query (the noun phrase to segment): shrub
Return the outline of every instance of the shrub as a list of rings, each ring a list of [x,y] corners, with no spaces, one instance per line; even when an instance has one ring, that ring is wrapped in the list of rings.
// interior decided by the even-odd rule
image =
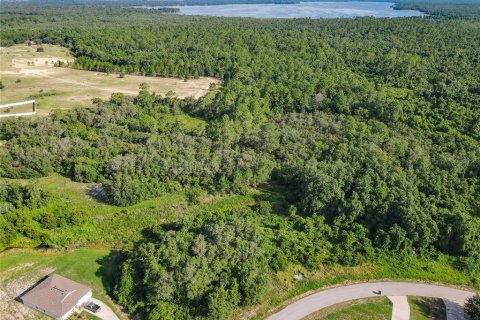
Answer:
[[[464,307],[465,313],[469,316],[471,320],[480,320],[480,294],[479,296],[478,294],[474,296],[469,298],[466,302]]]
[[[192,204],[200,204],[200,199],[207,194],[199,187],[193,187],[191,188],[186,193],[186,197],[188,202]]]

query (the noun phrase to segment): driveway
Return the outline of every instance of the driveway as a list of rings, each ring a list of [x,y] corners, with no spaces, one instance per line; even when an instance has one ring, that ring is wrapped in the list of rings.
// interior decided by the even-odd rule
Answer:
[[[455,320],[459,319],[461,320],[465,319],[465,317],[463,307],[464,302],[458,301],[451,301],[447,299],[443,299],[446,309],[447,320]]]
[[[392,315],[391,319],[394,320],[409,320],[410,318],[410,307],[406,296],[388,296],[388,299],[391,301],[392,305]]]
[[[105,320],[120,320],[117,316],[108,305],[99,300],[94,298],[91,298],[87,301],[91,301],[100,306],[102,308],[96,313],[94,313],[84,308],[82,309],[86,311],[86,312],[90,313],[99,318]]]
[[[382,296],[419,296],[440,298],[458,302],[463,305],[466,299],[474,295],[474,292],[443,286],[437,285],[414,283],[390,282],[370,282],[333,288],[318,292],[308,296],[293,303],[267,318],[267,320],[299,320],[316,311],[332,305],[352,300],[363,298],[379,296],[376,292],[380,290]]]

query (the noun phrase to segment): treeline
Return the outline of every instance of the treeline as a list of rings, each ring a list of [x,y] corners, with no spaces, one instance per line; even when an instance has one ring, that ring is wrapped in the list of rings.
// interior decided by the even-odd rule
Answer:
[[[273,209],[268,201],[260,201],[248,212],[231,212],[229,216],[202,214],[197,219],[154,230],[128,254],[116,296],[130,310],[158,318],[226,318],[235,307],[257,302],[268,280],[256,274],[284,269],[291,262],[314,268],[322,263],[358,264],[382,254],[410,257],[415,254],[432,257],[440,253],[451,255],[458,266],[475,275],[480,265],[480,69],[479,63],[480,23],[474,19],[467,21],[438,18],[320,20],[273,20],[176,17],[110,7],[69,6],[53,12],[47,7],[30,7],[31,16],[25,17],[25,6],[2,9],[19,13],[0,16],[10,28],[0,34],[4,45],[30,40],[67,46],[76,54],[76,67],[93,70],[182,77],[215,76],[223,79],[222,89],[197,100],[155,95],[143,85],[135,98],[114,93],[109,101],[94,99],[95,107],[53,112],[49,117],[4,120],[0,124],[0,176],[11,178],[31,178],[58,173],[77,181],[102,183],[108,201],[121,207],[172,192],[185,191],[194,202],[199,194],[241,194],[262,184],[274,184],[282,190],[288,204],[283,210]],[[205,127],[195,128],[170,119],[178,117],[205,121]],[[107,12],[111,14],[106,22],[98,17]],[[11,206],[5,214],[15,215]]]
[[[135,99],[115,93],[109,102],[97,101],[97,107],[92,109],[81,108],[65,112],[56,112],[49,117],[32,121],[21,119],[4,122],[1,133],[7,142],[0,155],[3,177],[33,177],[57,172],[78,181],[103,183],[108,201],[118,205],[128,205],[170,192],[204,190],[211,193],[244,193],[248,188],[273,179],[289,188],[297,200],[292,202],[298,212],[307,217],[323,216],[330,226],[342,226],[342,231],[355,229],[351,236],[365,235],[373,246],[390,250],[422,250],[427,252],[434,248],[450,254],[478,259],[480,234],[478,214],[480,206],[478,194],[478,143],[459,145],[447,135],[439,135],[440,145],[419,137],[408,127],[393,129],[376,120],[362,121],[354,117],[324,113],[303,114],[295,113],[274,116],[267,122],[256,123],[252,119],[241,122],[233,120],[228,116],[210,122],[205,129],[200,131],[184,128],[177,122],[164,123],[164,115],[191,110],[199,101],[160,97],[143,89]],[[356,259],[346,258],[345,262],[354,263]]]
[[[21,16],[11,15],[0,16],[3,24],[13,26],[1,34],[2,41],[19,43],[30,39],[43,43],[57,43],[71,48],[76,57],[76,67],[98,71],[142,74],[152,76],[177,76],[185,78],[204,76],[218,77],[224,81],[224,89],[214,102],[196,114],[215,119],[224,114],[240,115],[243,111],[257,115],[266,111],[277,113],[325,110],[380,120],[386,123],[402,123],[428,130],[457,133],[479,139],[480,135],[478,108],[480,87],[477,44],[480,40],[479,23],[426,18],[390,19],[318,20],[300,19],[279,21],[273,20],[208,18],[163,16],[148,11],[128,10],[115,7],[100,7],[95,11],[89,6],[79,8],[67,6],[52,13],[48,9],[33,6],[28,12],[39,12],[34,21],[16,21]],[[50,28],[50,23],[60,23],[63,28]],[[314,97],[323,97],[321,106]],[[109,17],[109,21],[99,18],[102,14]],[[82,14],[91,19],[81,18]]]
[[[403,0],[395,5],[395,9],[402,10],[418,10],[432,16],[453,19],[459,19],[476,20],[480,19],[480,4],[475,0],[457,0],[453,1],[445,0],[438,0],[430,2],[423,0]]]

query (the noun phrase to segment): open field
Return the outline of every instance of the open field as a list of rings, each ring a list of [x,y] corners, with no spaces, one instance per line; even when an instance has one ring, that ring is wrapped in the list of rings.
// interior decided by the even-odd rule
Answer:
[[[446,320],[446,307],[442,299],[435,298],[421,297],[408,297],[408,301],[410,306],[410,320],[427,320],[431,319],[438,320]]]
[[[14,298],[43,277],[54,272],[93,288],[93,296],[105,302],[122,318],[126,318],[122,313],[119,306],[115,305],[107,293],[107,290],[112,290],[111,284],[111,278],[116,272],[115,265],[116,253],[106,249],[81,249],[65,253],[52,251],[34,250],[24,249],[26,250],[10,250],[0,254],[0,317],[5,320],[22,319],[51,319],[33,310],[14,300]],[[83,314],[79,319],[91,319],[93,318]]]
[[[215,83],[219,86],[219,80],[212,78],[202,78],[185,81],[177,78],[171,78],[149,77],[130,75],[121,78],[116,74],[111,74],[57,67],[53,66],[57,61],[72,62],[73,58],[66,48],[50,45],[43,45],[44,52],[36,52],[36,46],[18,45],[0,48],[0,80],[4,87],[0,92],[0,104],[4,104],[32,99],[37,99],[37,114],[47,114],[53,109],[62,109],[74,107],[80,105],[91,105],[91,99],[96,97],[107,99],[115,92],[120,92],[129,95],[137,95],[140,83],[144,82],[151,86],[149,90],[161,94],[165,94],[170,91],[175,92],[181,98],[191,96],[199,98],[208,92],[210,83]],[[10,112],[14,113],[23,112],[13,108]]]
[[[391,318],[392,308],[391,302],[385,297],[380,297],[376,298],[369,298],[354,300],[332,306],[321,310],[305,318],[305,320],[318,320],[322,319],[335,320],[347,320],[351,319],[374,320],[388,320]]]
[[[179,192],[166,194],[158,198],[147,200],[131,206],[123,207],[118,207],[101,201],[92,196],[93,192],[102,192],[98,185],[75,182],[59,175],[52,176],[36,179],[35,183],[52,195],[55,200],[44,207],[30,211],[30,217],[35,217],[47,212],[63,212],[72,210],[85,212],[87,219],[84,224],[53,229],[49,233],[55,244],[62,247],[99,246],[106,246],[116,248],[130,245],[135,241],[140,240],[142,236],[142,230],[164,223],[179,221],[182,217],[196,214],[204,210],[233,210],[252,205],[255,201],[254,197],[261,192],[253,189],[248,195],[207,196],[203,197],[198,205],[189,204],[184,193]],[[20,236],[15,243],[15,247],[33,247],[41,244]],[[27,184],[28,180],[15,180]]]

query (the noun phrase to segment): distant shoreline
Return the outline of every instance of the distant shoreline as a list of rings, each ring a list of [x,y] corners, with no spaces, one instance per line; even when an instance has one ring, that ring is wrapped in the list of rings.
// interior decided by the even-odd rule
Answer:
[[[277,0],[266,3],[236,3],[222,4],[218,3],[212,4],[184,4],[153,6],[135,6],[134,9],[139,9],[160,10],[164,12],[182,15],[210,16],[219,17],[256,18],[309,18],[314,19],[327,18],[348,18],[367,17],[384,18],[407,17],[421,17],[426,15],[418,10],[399,9],[396,2],[376,1],[288,1]]]

